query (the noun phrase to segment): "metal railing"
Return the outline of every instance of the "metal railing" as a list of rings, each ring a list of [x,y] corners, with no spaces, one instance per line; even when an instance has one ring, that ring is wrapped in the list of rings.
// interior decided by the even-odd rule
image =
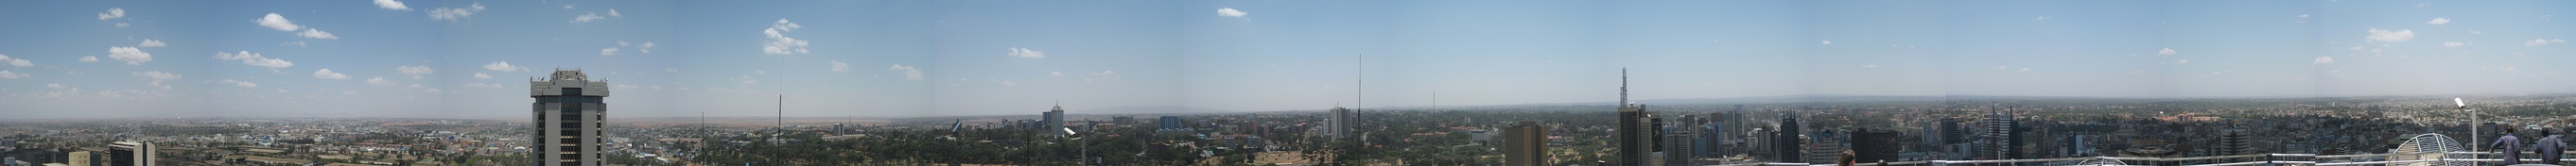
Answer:
[[[2492,165],[2502,161],[2496,152],[2428,152],[2419,153],[2358,154],[2348,155],[2284,154],[2260,154],[2167,158],[2135,157],[2087,157],[2031,159],[1989,160],[1943,160],[1857,163],[1854,165],[1869,166],[1881,165],[1894,166],[2052,166],[2069,165],[2102,166],[2112,165],[2123,166],[2169,166],[2174,165],[2197,166],[2233,166],[2256,165],[2311,166],[2391,165],[2401,165],[2420,164],[2436,166],[2469,166]],[[1836,164],[1784,163],[1764,163],[1725,164],[1719,166],[1833,166]],[[2525,164],[2541,162],[2539,155],[2531,152],[2521,152],[2522,156],[2518,160]],[[2415,156],[2423,156],[2429,154],[2439,154],[2424,159],[2402,160],[2388,160],[2392,157]]]

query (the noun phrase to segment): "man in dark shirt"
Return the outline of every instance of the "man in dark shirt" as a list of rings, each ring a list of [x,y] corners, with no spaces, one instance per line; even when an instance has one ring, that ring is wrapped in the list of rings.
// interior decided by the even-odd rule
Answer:
[[[2510,128],[2504,128],[2502,135],[2495,142],[2490,145],[2491,149],[2498,152],[2501,158],[2500,165],[2513,165],[2519,163],[2519,154],[2521,151],[2521,144],[2517,138],[2513,135],[2514,131]]]
[[[2549,130],[2542,130],[2543,138],[2537,140],[2534,144],[2536,154],[2542,159],[2540,164],[2546,164],[2557,165],[2562,158],[2562,150],[2565,146],[2560,135],[2555,135]]]

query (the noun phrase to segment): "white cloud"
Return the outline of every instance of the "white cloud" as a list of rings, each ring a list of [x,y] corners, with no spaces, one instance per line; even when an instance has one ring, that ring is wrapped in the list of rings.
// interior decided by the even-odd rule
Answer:
[[[17,79],[33,77],[29,74],[21,73],[17,73],[7,70],[0,70],[0,79]]]
[[[462,86],[476,88],[497,89],[505,87],[499,84],[483,83],[466,83]]]
[[[2030,68],[2021,68],[2017,71],[2022,72],[2028,72],[2033,70]]]
[[[649,54],[653,48],[657,46],[654,42],[645,42],[637,46],[639,53],[645,54]]]
[[[98,20],[104,20],[121,18],[125,16],[125,12],[120,8],[111,8],[103,13],[98,14]]]
[[[146,39],[139,44],[138,43],[138,47],[162,47],[167,46],[167,44],[163,42],[152,39]]]
[[[2518,72],[2518,68],[2514,66],[2506,66],[2499,68],[2499,70],[2510,73],[2513,72]]]
[[[889,70],[898,71],[904,71],[900,74],[903,74],[907,80],[920,80],[925,78],[923,73],[918,69],[911,66],[906,66],[897,64],[890,67]]]
[[[2536,46],[2543,45],[2551,43],[2562,43],[2566,41],[2562,39],[2535,39],[2527,42],[2523,45],[2528,46]]]
[[[1035,59],[1045,58],[1046,56],[1042,52],[1035,50],[1023,48],[1018,48],[1014,47],[1009,49],[1010,51],[1008,55],[1012,57],[1028,58]]]
[[[424,66],[397,66],[398,74],[410,75],[414,79],[420,79],[424,76],[421,75],[431,74],[434,73],[434,70],[428,67]]]
[[[832,60],[828,62],[833,65],[832,66],[831,71],[839,72],[848,71],[850,67],[848,64],[836,60]]]
[[[493,78],[493,76],[483,73],[478,72],[473,74],[473,78],[480,79],[489,79]]]
[[[2452,21],[2451,20],[2446,18],[2438,18],[2438,17],[2426,22],[2427,24],[2438,25],[2443,25],[2448,23]]]
[[[1230,17],[1241,18],[1245,17],[1248,13],[1236,9],[1228,8],[1221,8],[1216,11],[1219,16],[1224,17]]]
[[[1005,86],[1016,86],[1017,84],[1015,82],[1011,81],[1001,81],[1001,84]]]
[[[1050,71],[1048,75],[1051,76],[1063,76],[1063,74],[1059,71]]]
[[[612,89],[621,90],[629,90],[634,89],[639,87],[639,86],[628,84],[617,84],[610,87],[614,88]]]
[[[786,36],[782,33],[801,28],[801,25],[793,23],[786,19],[781,19],[773,23],[770,28],[763,30],[768,39],[763,46],[763,51],[765,54],[778,55],[783,55],[810,52],[805,48],[808,44],[807,41]]]
[[[97,62],[100,60],[95,56],[86,56],[76,59],[81,62]]]
[[[2362,50],[2365,48],[2362,46],[2355,46],[2347,48],[2349,50]]]
[[[306,29],[298,34],[298,36],[309,38],[318,39],[328,39],[333,40],[340,39],[336,35],[316,29]]]
[[[1824,45],[1829,45],[1834,44],[1829,40],[1824,40],[1820,42]]]
[[[2369,34],[2366,38],[2367,40],[2377,42],[2375,41],[2396,42],[2410,40],[2416,36],[2410,30],[2388,31],[2374,28],[2368,30]]]
[[[121,28],[128,27],[132,24],[128,23],[119,22],[114,24],[114,27]]]
[[[384,86],[388,87],[397,85],[397,83],[391,81],[380,77],[375,77],[365,80],[366,84],[377,86]]]
[[[450,21],[468,18],[477,12],[483,11],[486,7],[479,4],[479,1],[464,8],[447,8],[445,7],[435,8],[426,13],[434,20],[446,20]]]
[[[630,46],[631,44],[625,41],[616,41],[616,42],[619,46],[620,47]]]
[[[2177,61],[2176,64],[2186,64],[2190,62],[2188,59],[2181,59]]]
[[[393,0],[373,0],[374,4],[381,8],[393,10],[410,11],[411,9],[406,5],[399,1]]]
[[[586,14],[579,15],[575,18],[568,22],[575,23],[579,23],[588,22],[596,20],[608,18],[605,16],[603,16],[596,13],[584,13]]]
[[[243,64],[261,67],[273,68],[271,69],[290,67],[294,65],[292,62],[279,59],[265,57],[260,54],[243,51],[237,53],[230,53],[218,52],[217,59],[222,60],[240,60]]]
[[[49,88],[56,89],[62,89],[70,87],[68,86],[57,83],[50,83],[46,86]]]
[[[318,78],[324,79],[343,80],[350,78],[344,74],[334,72],[329,69],[321,69],[313,73],[313,77]]]
[[[609,13],[608,16],[613,17],[622,17],[622,14],[614,9],[609,9],[607,12]]]
[[[292,32],[298,30],[303,29],[303,26],[297,25],[276,13],[270,13],[263,17],[253,21],[262,26],[282,31]]]
[[[111,47],[109,50],[110,53],[109,58],[126,61],[128,65],[138,65],[143,62],[148,62],[153,60],[152,56],[148,53],[142,51],[135,47]]]
[[[30,67],[34,66],[31,61],[23,59],[13,58],[6,55],[0,55],[0,62],[5,62],[5,64],[10,65],[16,67]]]
[[[2312,64],[2319,64],[2317,65],[2326,64],[2331,64],[2336,62],[2333,58],[2325,56],[2321,56],[2316,58],[2312,61]]]
[[[483,66],[483,68],[489,70],[493,71],[508,72],[525,70],[525,67],[514,66],[506,62],[494,62]]]
[[[2294,17],[2301,19],[2306,19],[2310,18],[2310,15],[2308,14],[2302,14]]]
[[[249,88],[254,88],[258,86],[258,84],[250,82],[244,81],[238,81],[230,79],[224,79],[226,80],[222,80],[219,82],[225,83],[234,84],[235,86]]]
[[[436,88],[425,88],[427,89],[423,89],[422,92],[427,93],[435,94],[444,92],[440,89]],[[413,86],[417,86],[419,85],[415,85]]]
[[[1122,77],[1118,75],[1113,71],[1105,70],[1098,72],[1092,72],[1088,74],[1093,76],[1090,78],[1085,78],[1084,81],[1089,82],[1100,82],[1120,78]]]
[[[2177,52],[2170,48],[2164,48],[2160,50],[2159,50],[2156,55],[2175,55],[2176,53]]]
[[[146,78],[151,79],[155,81],[174,80],[182,78],[181,75],[165,72],[159,71],[146,71],[144,72],[133,72],[132,75]]]
[[[666,68],[665,72],[676,72],[679,71],[675,68]]]
[[[611,47],[609,48],[604,48],[600,50],[600,55],[603,56],[614,56],[619,50],[620,49],[615,47]]]
[[[2442,44],[2441,45],[2441,46],[2446,47],[2458,47],[2463,46],[2470,45],[2469,43],[2457,42],[2446,42]]]
[[[310,46],[306,43],[308,42],[300,41],[296,41],[292,42],[287,42],[279,44],[279,46],[292,46],[305,47]]]

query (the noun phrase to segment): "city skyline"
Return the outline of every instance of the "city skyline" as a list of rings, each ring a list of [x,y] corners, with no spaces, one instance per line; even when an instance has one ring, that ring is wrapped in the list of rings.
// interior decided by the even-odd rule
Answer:
[[[774,108],[796,117],[892,117],[1026,115],[1061,101],[1071,115],[1102,109],[1181,107],[1229,111],[1321,110],[1366,102],[1368,108],[1431,106],[1433,91],[1444,93],[1437,103],[1450,106],[1610,102],[1612,69],[1634,68],[1637,100],[1822,95],[1915,96],[2047,96],[2143,98],[2518,95],[2576,92],[2562,62],[2576,62],[2576,47],[2563,42],[2576,24],[2555,17],[2576,16],[2575,4],[2546,1],[2096,1],[2074,2],[1825,1],[1627,1],[1613,2],[1137,1],[1101,2],[992,1],[802,1],[798,2],[574,1],[406,1],[263,2],[147,1],[0,2],[0,21],[29,24],[0,27],[0,72],[0,109],[13,119],[230,116],[486,118],[518,116],[517,79],[541,77],[550,68],[581,68],[616,84],[618,117],[772,116]],[[1366,79],[1366,93],[1353,90],[1356,79]]]

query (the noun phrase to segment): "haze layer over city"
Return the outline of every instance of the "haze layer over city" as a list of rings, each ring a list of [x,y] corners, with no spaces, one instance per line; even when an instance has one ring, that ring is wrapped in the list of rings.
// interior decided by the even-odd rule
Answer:
[[[2576,76],[2562,74],[2576,59],[2576,24],[2576,1],[2449,1],[2338,0],[2264,1],[1355,1],[566,1],[381,0],[313,1],[0,1],[0,104],[0,154],[31,165],[72,162],[72,153],[152,149],[162,165],[374,164],[381,165],[861,165],[958,164],[1009,165],[1692,165],[1835,164],[1835,159],[1867,158],[1909,164],[1973,164],[2082,165],[2086,156],[2134,165],[2220,164],[2279,159],[2148,159],[2266,154],[2346,155],[2481,151],[2503,129],[2519,129],[2525,141],[2547,137],[2533,131],[2565,132],[2576,110]],[[2430,132],[2469,149],[2395,152],[2391,148]],[[2411,159],[2335,156],[2305,161],[2406,161]]]

